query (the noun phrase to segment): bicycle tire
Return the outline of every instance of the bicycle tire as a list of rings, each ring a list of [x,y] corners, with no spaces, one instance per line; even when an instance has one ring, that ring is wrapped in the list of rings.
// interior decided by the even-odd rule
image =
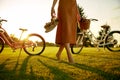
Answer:
[[[113,31],[109,33],[105,40],[105,44],[107,44],[106,47],[109,51],[116,52],[120,52],[120,31]]]
[[[71,45],[71,51],[73,54],[79,54],[82,50],[84,45],[84,42],[85,40],[84,40],[83,34],[80,34],[77,36],[77,40],[78,40],[78,38],[80,37],[81,39],[79,39],[79,40],[81,40],[81,41],[78,41],[78,43],[75,44],[75,45]],[[78,36],[80,36],[78,37]],[[83,37],[83,38],[82,37]],[[82,39],[82,40],[81,39]]]
[[[3,39],[0,38],[0,53],[3,51],[4,47],[4,43]]]
[[[25,52],[29,55],[40,55],[45,49],[45,41],[43,37],[41,35],[37,34],[30,34],[25,41],[24,46],[26,47],[23,48]]]

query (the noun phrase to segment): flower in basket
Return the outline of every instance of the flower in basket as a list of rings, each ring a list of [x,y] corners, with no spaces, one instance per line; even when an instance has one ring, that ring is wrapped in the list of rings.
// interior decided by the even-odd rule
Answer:
[[[58,23],[58,19],[57,18],[53,18],[52,20],[51,18],[51,21],[46,23],[44,27],[45,29],[45,31],[46,33],[51,31],[55,28]]]

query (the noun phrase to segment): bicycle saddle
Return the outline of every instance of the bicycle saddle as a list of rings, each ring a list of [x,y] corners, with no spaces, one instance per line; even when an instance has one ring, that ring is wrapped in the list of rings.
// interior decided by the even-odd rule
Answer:
[[[111,27],[108,25],[104,25],[102,26],[101,27],[101,28],[108,29]]]
[[[27,29],[21,28],[18,29],[22,31],[27,31]]]

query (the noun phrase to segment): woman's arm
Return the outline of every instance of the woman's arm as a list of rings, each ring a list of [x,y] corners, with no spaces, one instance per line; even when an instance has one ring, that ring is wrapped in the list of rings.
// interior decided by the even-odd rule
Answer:
[[[51,9],[51,17],[54,18],[55,14],[56,16],[55,9],[54,8],[58,0],[53,0],[53,3]]]

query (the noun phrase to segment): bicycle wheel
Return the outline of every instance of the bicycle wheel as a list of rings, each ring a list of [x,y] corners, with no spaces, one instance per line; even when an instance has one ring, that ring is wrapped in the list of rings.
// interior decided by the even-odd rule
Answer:
[[[119,52],[120,50],[120,31],[113,31],[109,33],[105,40],[105,42],[107,49],[113,52]]]
[[[24,48],[23,48],[26,53],[30,55],[38,55],[42,53],[44,51],[45,47],[45,41],[43,37],[37,34],[30,34],[25,41],[24,46]]]
[[[83,48],[84,44],[84,38],[82,32],[81,34],[77,34],[77,38],[76,45],[71,45],[71,52],[74,54],[79,54]]]
[[[0,53],[3,51],[4,47],[4,42],[0,37]]]

